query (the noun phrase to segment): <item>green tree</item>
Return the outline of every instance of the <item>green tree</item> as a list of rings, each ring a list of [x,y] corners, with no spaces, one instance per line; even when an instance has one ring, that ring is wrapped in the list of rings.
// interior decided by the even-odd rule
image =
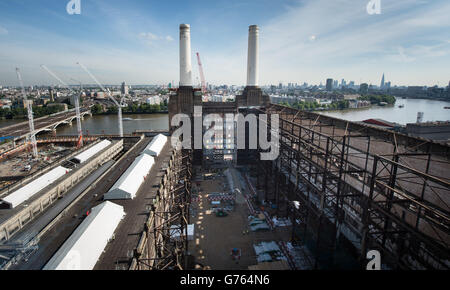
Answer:
[[[96,115],[97,114],[103,113],[103,107],[99,104],[95,104],[95,105],[91,107],[91,110],[92,114]]]

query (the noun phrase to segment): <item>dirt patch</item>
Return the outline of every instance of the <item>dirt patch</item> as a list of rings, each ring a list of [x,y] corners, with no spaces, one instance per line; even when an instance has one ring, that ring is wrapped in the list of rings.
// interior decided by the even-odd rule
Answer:
[[[215,213],[211,211],[211,203],[206,197],[208,193],[215,192],[224,192],[226,189],[226,178],[222,176],[216,176],[212,179],[198,182],[199,186],[199,198],[198,202],[193,204],[192,211],[191,222],[195,224],[195,233],[194,240],[190,242],[189,247],[190,253],[195,256],[197,262],[206,267],[216,270],[237,270],[248,269],[249,266],[257,264],[256,255],[252,245],[262,241],[289,241],[291,234],[291,227],[276,228],[272,231],[256,232],[250,232],[248,224],[249,209],[243,200],[243,196],[236,196],[237,201],[233,211],[229,212],[227,216],[223,217],[217,217]],[[241,258],[237,261],[232,259],[231,252],[233,248],[237,248],[241,250]],[[240,187],[245,187],[245,184],[239,184]]]

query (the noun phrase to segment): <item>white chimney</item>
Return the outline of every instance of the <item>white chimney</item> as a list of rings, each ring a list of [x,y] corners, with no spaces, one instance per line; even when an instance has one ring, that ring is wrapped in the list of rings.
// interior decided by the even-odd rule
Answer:
[[[191,54],[190,31],[190,24],[181,24],[180,27],[180,82],[179,86],[192,86],[192,75]]]
[[[257,25],[249,26],[248,49],[248,56],[247,79],[247,86],[258,86],[258,55],[259,55],[258,51],[259,29]]]

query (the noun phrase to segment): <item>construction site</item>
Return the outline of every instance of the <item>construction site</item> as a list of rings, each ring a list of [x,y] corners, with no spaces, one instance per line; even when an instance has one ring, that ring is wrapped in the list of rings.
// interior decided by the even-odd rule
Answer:
[[[202,79],[202,89],[193,88],[192,80],[190,25],[180,24],[180,86],[172,89],[169,101],[169,131],[144,131],[134,134],[123,134],[121,110],[123,103],[108,95],[118,107],[119,135],[82,136],[82,114],[89,114],[89,109],[76,104],[74,112],[45,123],[35,122],[29,114],[29,129],[17,135],[11,148],[7,148],[0,154],[0,268],[22,270],[260,270],[367,269],[370,251],[379,251],[383,270],[447,270],[450,266],[450,174],[450,148],[447,144],[414,137],[376,127],[273,104],[259,86],[259,26],[251,25],[248,32],[247,86],[234,102],[202,102],[202,96],[207,93],[200,59],[197,53]],[[39,130],[51,130],[62,122],[76,120],[79,134],[75,136],[35,137]],[[252,148],[254,133],[263,134],[262,127],[270,134],[274,147]],[[214,128],[213,140],[199,148],[193,145],[196,139],[210,132]],[[224,125],[223,121],[229,114],[243,116],[248,122],[240,129],[237,118]],[[190,137],[174,134],[186,122],[193,124]],[[274,149],[278,153],[275,159],[265,159],[260,156]],[[79,64],[104,92],[109,93],[84,66]],[[44,66],[45,70],[63,85],[63,81]],[[259,121],[256,128],[250,126],[252,116]],[[181,114],[185,119],[177,124]]]

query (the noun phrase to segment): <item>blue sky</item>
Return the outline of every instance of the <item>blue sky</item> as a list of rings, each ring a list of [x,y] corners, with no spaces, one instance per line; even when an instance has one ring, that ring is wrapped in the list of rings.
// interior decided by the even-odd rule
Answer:
[[[207,81],[216,84],[246,84],[247,25],[256,24],[260,25],[260,85],[294,82],[323,83],[327,77],[379,84],[383,71],[387,80],[399,85],[447,85],[450,79],[450,0],[381,0],[381,14],[369,15],[366,11],[367,0],[211,0],[207,1],[81,0],[81,15],[67,15],[66,8],[67,0],[0,0],[0,85],[17,85],[14,67],[20,67],[26,84],[45,84],[56,83],[38,66],[44,63],[69,83],[71,77],[87,83],[93,83],[75,63],[79,61],[89,68],[102,83],[115,84],[125,81],[130,84],[163,84],[173,81],[178,82],[178,28],[180,23],[191,23],[194,83],[197,83],[198,71],[194,52],[200,52]]]

